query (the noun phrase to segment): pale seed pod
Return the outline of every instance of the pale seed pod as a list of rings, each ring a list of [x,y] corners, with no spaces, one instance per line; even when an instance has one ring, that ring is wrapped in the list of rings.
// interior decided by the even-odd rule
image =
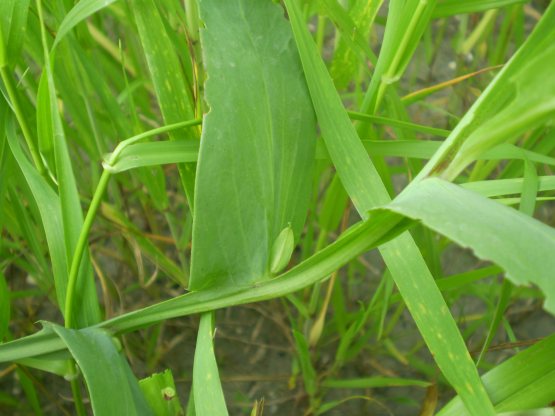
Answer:
[[[282,230],[274,242],[272,247],[271,254],[270,270],[272,274],[276,274],[285,268],[289,262],[294,249],[294,234],[290,224]]]

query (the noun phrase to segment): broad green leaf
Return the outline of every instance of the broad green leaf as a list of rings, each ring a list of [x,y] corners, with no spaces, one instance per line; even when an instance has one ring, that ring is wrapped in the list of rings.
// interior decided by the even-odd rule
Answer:
[[[0,49],[2,49],[2,53],[0,53],[0,67],[6,65],[13,66],[19,57],[25,35],[29,5],[30,0],[2,0],[0,3],[0,35]],[[4,58],[3,63],[1,57],[4,53]]]
[[[290,223],[297,240],[306,217],[315,141],[315,125],[313,111],[292,39],[291,31],[279,6],[268,0],[231,0],[224,3],[212,0],[201,0],[199,4],[201,15],[206,27],[201,35],[207,73],[206,98],[210,111],[205,119],[199,157],[196,187],[196,207],[193,229],[192,266],[190,290],[198,290],[213,286],[243,286],[270,277],[270,248],[280,232]]]
[[[69,12],[61,23],[56,36],[53,47],[54,47],[78,24],[85,19],[103,8],[115,2],[117,0],[80,0]]]
[[[206,313],[201,315],[197,341],[195,350],[193,374],[193,388],[195,408],[195,414],[198,416],[227,416],[228,414],[219,376],[218,367],[215,356],[214,349],[214,332],[213,328],[214,322],[213,313]]]
[[[469,411],[486,415],[494,415],[493,407],[482,386],[478,373],[454,320],[415,242],[406,232],[380,249],[385,262],[418,328],[443,374],[461,396]],[[295,3],[291,0],[285,0],[320,127],[333,163],[342,182],[360,215],[365,217],[370,209],[389,203],[389,195],[376,169],[367,155],[335,89]],[[426,23],[435,2],[403,2],[407,8],[400,11],[401,2],[392,1],[389,6],[396,8],[389,13],[397,23],[405,19],[395,15],[415,6],[417,12],[411,22],[417,26],[411,29],[416,32],[424,29],[418,25]],[[403,54],[384,61],[389,69],[398,71],[404,69],[401,61],[393,65]],[[370,92],[366,95],[374,105],[377,103],[374,93]],[[412,32],[404,27],[393,28],[396,32],[403,31]],[[403,34],[397,33],[403,39]]]
[[[553,352],[555,348],[555,335],[551,335],[529,348],[497,366],[482,377],[485,386],[498,412],[532,409],[550,405],[555,395],[555,362]],[[471,415],[464,407],[457,396],[439,412],[437,416],[467,416]]]
[[[420,220],[428,227],[448,237],[462,246],[471,248],[478,257],[493,261],[505,270],[507,278],[517,285],[536,284],[546,296],[545,309],[555,315],[555,281],[552,274],[555,269],[555,257],[550,254],[555,250],[555,229],[511,208],[504,206],[458,186],[437,178],[428,178],[409,188],[395,199],[387,208],[411,218]]]
[[[510,5],[527,3],[530,0],[439,0],[433,14],[433,18],[440,18],[458,14],[475,13],[497,8],[505,7]]]
[[[131,5],[141,42],[152,79],[158,102],[165,122],[171,124],[193,119],[195,115],[195,109],[191,89],[183,73],[181,64],[174,45],[166,30],[165,26],[156,4],[153,0],[132,0]],[[178,166],[183,186],[192,212],[194,205],[194,181],[195,176],[194,165],[186,164]],[[181,132],[170,133],[170,140],[182,140],[195,141],[199,139],[196,130],[185,130]],[[187,52],[186,48],[180,51],[182,55]],[[190,59],[187,53],[186,59]]]
[[[173,377],[171,370],[168,369],[161,373],[157,373],[139,381],[139,385],[150,407],[156,416],[175,416],[182,415],[183,411],[177,393]]]
[[[61,338],[75,359],[86,381],[94,414],[98,416],[127,415],[149,415],[153,414],[144,397],[124,355],[119,351],[112,337],[105,331],[93,328],[87,328],[79,330],[67,329],[54,324],[49,324],[54,332]]]

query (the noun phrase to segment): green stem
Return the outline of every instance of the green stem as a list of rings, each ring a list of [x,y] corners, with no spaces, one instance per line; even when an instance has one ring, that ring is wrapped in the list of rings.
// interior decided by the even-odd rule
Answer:
[[[75,361],[72,358],[70,361],[70,370],[72,374],[72,377],[70,381],[72,393],[74,400],[75,404],[75,408],[78,416],[87,416],[86,410],[83,403],[80,386],[79,379],[76,375],[77,373]]]
[[[45,166],[32,138],[32,135],[25,118],[18,99],[15,87],[13,86],[11,78],[6,67],[0,67],[0,74],[3,82],[6,88],[7,93],[11,103],[11,107],[21,128],[22,132],[31,154],[31,156],[36,167],[41,176],[45,177],[47,171]]]
[[[75,291],[79,268],[84,251],[87,245],[87,241],[90,230],[110,178],[112,174],[108,170],[104,170],[102,174],[96,189],[88,211],[86,215],[72,259],[68,281],[68,285],[66,293],[65,312],[65,328],[71,328],[73,324],[73,302],[75,295]]]
[[[199,118],[182,122],[175,123],[167,125],[144,132],[122,141],[118,144],[114,150],[109,156],[105,163],[104,162],[104,167],[108,169],[113,166],[116,161],[118,157],[124,149],[130,145],[135,143],[143,139],[182,128],[196,126],[202,124],[202,119]]]
[[[102,174],[84,221],[74,253],[71,263],[64,311],[65,323],[65,328],[71,328],[73,324],[73,305],[79,269],[84,251],[87,244],[88,236],[109,180],[112,174],[110,168],[116,162],[118,157],[126,147],[140,140],[181,128],[194,126],[202,123],[201,118],[164,126],[142,133],[120,142],[104,164],[105,169]]]

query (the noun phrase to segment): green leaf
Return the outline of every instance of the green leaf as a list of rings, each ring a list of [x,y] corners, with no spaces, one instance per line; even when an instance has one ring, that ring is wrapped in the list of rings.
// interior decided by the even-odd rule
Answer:
[[[42,154],[46,155],[48,157],[52,157],[53,139],[54,136],[52,130],[52,117],[50,105],[50,94],[47,76],[44,72],[40,78],[37,94],[37,103],[36,107],[37,123],[37,132],[39,148]]]
[[[43,354],[33,357],[25,358],[17,361],[18,364],[54,374],[64,377],[68,377],[73,373],[68,359],[71,357],[67,350],[61,350],[47,354]]]
[[[85,19],[103,8],[108,6],[117,0],[80,0],[68,13],[60,25],[54,43],[53,48],[78,24]]]
[[[528,130],[544,124],[555,112],[555,81],[551,75],[552,64],[555,60],[555,3],[551,3],[527,40],[498,74],[458,124],[449,137],[445,140],[440,149],[418,175],[417,180],[433,174],[452,181],[471,163],[487,150],[500,143],[509,142]]]
[[[215,356],[213,339],[214,335],[213,326],[213,313],[206,313],[201,315],[196,347],[195,351],[193,373],[193,388],[195,408],[195,414],[198,416],[227,416],[228,414],[219,376],[218,367]]]
[[[308,342],[302,333],[294,329],[293,334],[295,340],[296,350],[300,365],[303,378],[304,386],[306,392],[309,396],[313,396],[317,391],[317,374],[315,369],[312,365]]]
[[[519,194],[523,190],[524,178],[512,178],[510,179],[497,179],[482,181],[468,182],[461,185],[465,188],[477,192],[484,196],[490,197],[515,194]],[[555,176],[540,176],[538,179],[538,191],[547,191],[555,189]]]
[[[555,349],[555,335],[551,335],[529,348],[497,366],[482,377],[485,386],[498,412],[532,409],[550,405],[555,395],[555,361],[552,354]],[[437,416],[468,416],[472,415],[463,406],[459,397],[456,397],[439,412]]]
[[[28,160],[23,153],[15,135],[13,122],[9,122],[6,130],[8,142],[12,153],[29,186],[37,204],[45,232],[46,238],[51,260],[55,284],[56,296],[58,302],[58,306],[63,312],[65,304],[65,299],[67,287],[67,274],[68,266],[66,254],[66,248],[63,230],[63,223],[60,202],[58,197],[43,177],[41,177]]]
[[[444,375],[459,394],[461,395],[465,404],[475,414],[494,415],[492,406],[482,386],[479,375],[453,318],[416,244],[408,232],[379,249],[389,270],[428,347]],[[370,209],[389,203],[389,195],[376,169],[364,150],[360,140],[345,111],[341,100],[318,53],[294,0],[285,0],[322,134],[340,179],[361,216],[366,216]],[[409,10],[413,6],[422,14],[422,21],[425,22],[435,2],[390,2],[391,7],[397,7],[390,14]],[[402,65],[391,65],[391,69],[402,69]],[[405,30],[405,27],[394,28],[397,32]],[[406,18],[395,15],[398,22]],[[398,9],[403,3],[407,10]],[[424,30],[420,27],[413,28],[415,31]],[[377,104],[372,93],[368,95]],[[401,39],[405,36],[398,32]]]
[[[104,331],[96,328],[87,328],[80,330],[67,329],[54,324],[48,324],[52,329],[63,341],[75,359],[87,383],[93,409],[95,416],[130,415],[149,415],[153,414],[144,397],[124,355],[119,351],[112,337]]]
[[[113,173],[119,173],[131,169],[140,167],[167,164],[189,162],[197,162],[199,146],[200,142],[178,141],[174,142],[168,141],[157,141],[159,142],[138,143],[126,147],[121,152],[114,163],[106,167]]]
[[[105,168],[114,174],[139,167],[188,162],[196,163],[198,158],[199,142],[181,142],[159,141],[153,142],[133,144],[125,147],[119,154],[113,164],[105,164]],[[430,159],[441,146],[440,141],[392,140],[361,140],[362,144],[369,154],[376,156],[389,156],[422,159]],[[555,167],[555,158],[520,148],[511,144],[505,143],[488,150],[478,157],[479,160],[525,159]],[[316,146],[315,159],[329,159],[329,154],[323,142],[318,141]],[[105,159],[109,159],[112,154],[108,154]]]
[[[530,0],[439,0],[433,14],[433,18],[440,18],[460,14],[481,12],[492,9],[500,8],[516,4],[521,4],[526,3]]]
[[[404,1],[390,1],[387,22],[378,60],[361,107],[361,112],[375,115],[379,109],[387,87],[397,82],[403,74],[419,42],[421,37],[428,25],[437,2],[436,0],[408,0]]]
[[[425,388],[431,385],[431,383],[426,381],[401,378],[387,377],[368,377],[370,378],[346,379],[327,379],[323,381],[322,386],[330,388],[339,389],[343,388],[350,389],[363,389],[385,387],[391,387],[412,386]]]
[[[291,31],[283,16],[283,10],[271,1],[235,0],[227,1],[201,0],[199,4],[201,15],[206,27],[201,34],[207,72],[206,99],[211,109],[205,119],[199,157],[196,187],[196,207],[193,229],[192,266],[190,290],[198,290],[213,286],[243,286],[270,276],[269,260],[272,244],[280,232],[290,223],[296,238],[300,235],[307,210],[316,132],[313,112],[297,55],[291,40]]]
[[[0,56],[0,67],[6,65],[13,66],[19,57],[25,35],[29,5],[30,0],[2,0],[0,3],[0,35],[0,49],[2,49]]]
[[[139,385],[150,407],[156,416],[175,416],[182,415],[183,411],[177,394],[173,376],[171,370],[168,369],[161,373],[156,373],[146,378],[139,381]]]
[[[195,109],[191,89],[183,73],[181,64],[174,45],[166,30],[165,26],[156,4],[153,0],[133,0],[131,3],[135,18],[135,21],[152,79],[157,98],[165,123],[169,124],[176,123],[195,118]],[[178,167],[189,205],[193,211],[194,203],[194,184],[195,176],[194,165],[185,164]],[[198,141],[198,135],[196,129],[188,129],[178,133],[174,132],[170,133],[170,140],[177,140]],[[182,54],[187,52],[186,48],[180,51]],[[185,59],[189,59],[188,54]]]
[[[50,57],[47,48],[45,30],[42,26],[41,31],[44,58],[45,62],[44,73],[46,77],[45,94],[48,92],[51,124],[41,129],[52,134],[52,139],[58,189],[58,194],[60,202],[67,263],[69,266],[73,258],[83,223],[83,215],[72,165],[56,94],[56,90]],[[68,320],[71,326],[82,327],[88,326],[100,321],[100,312],[93,274],[88,252],[85,252],[81,261],[76,282],[68,281],[64,313],[64,318]],[[39,22],[44,26],[42,11],[39,11]]]
[[[396,198],[387,208],[411,218],[421,220],[426,226],[448,237],[462,246],[471,248],[478,257],[493,261],[505,270],[507,278],[517,285],[536,284],[546,295],[545,309],[555,315],[555,281],[552,274],[555,269],[555,258],[552,254],[555,250],[555,229],[511,208],[506,207],[463,188],[437,178],[428,178],[409,188]]]
[[[330,17],[335,23],[341,34],[338,39],[336,44],[336,48],[330,71],[338,88],[346,87],[356,76],[364,62],[361,58],[361,55],[355,46],[366,52],[366,56],[375,59],[373,53],[369,47],[368,38],[378,11],[383,3],[383,0],[375,0],[371,1],[361,0],[357,0],[352,5],[348,14],[349,19],[341,19],[345,24],[341,26],[339,18]],[[328,0],[323,4],[335,3],[336,0]]]

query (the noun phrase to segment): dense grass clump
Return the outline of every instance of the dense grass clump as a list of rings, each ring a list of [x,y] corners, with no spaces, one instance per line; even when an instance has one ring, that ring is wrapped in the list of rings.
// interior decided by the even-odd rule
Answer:
[[[347,414],[404,415],[552,415],[555,396],[555,255],[555,175],[555,76],[555,5],[549,2],[517,0],[225,0],[79,0],[1,0],[0,5],[0,343],[0,414],[189,415],[340,415]]]

